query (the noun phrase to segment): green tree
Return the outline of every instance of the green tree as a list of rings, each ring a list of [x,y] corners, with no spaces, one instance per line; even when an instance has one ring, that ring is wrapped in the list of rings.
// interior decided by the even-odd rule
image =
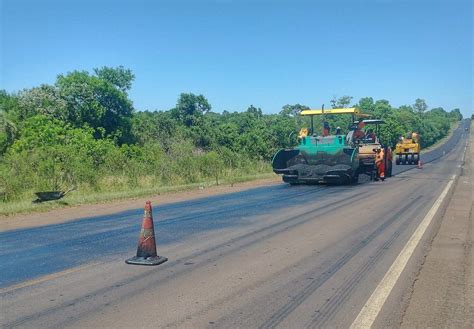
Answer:
[[[8,94],[5,90],[0,90],[0,155],[4,154],[9,146],[11,146],[16,138],[18,137],[19,130],[18,126],[20,121],[18,118],[19,108],[18,100],[18,96],[14,94]]]
[[[393,109],[392,108],[388,100],[387,100],[381,99],[383,100],[377,100],[374,105],[374,110],[373,115],[377,118],[386,118],[391,114]]]
[[[35,87],[30,89],[26,89],[20,92],[18,96],[19,107],[19,111],[18,115],[21,120],[25,120],[30,117],[37,115],[45,115],[49,117],[63,120],[67,120],[67,103],[61,96],[57,87],[44,84],[39,87]]]
[[[114,68],[104,66],[104,67],[94,69],[94,72],[98,78],[107,81],[118,88],[121,92],[127,93],[131,89],[132,83],[135,78],[135,76],[130,69],[127,69],[121,66]]]
[[[175,108],[171,110],[172,116],[181,123],[188,127],[198,124],[204,114],[211,110],[211,106],[206,98],[202,95],[196,95],[192,93],[182,93],[178,100]]]
[[[310,109],[308,106],[299,104],[296,104],[292,105],[288,104],[283,106],[281,111],[278,113],[283,116],[298,117],[303,110],[308,110]]]
[[[120,144],[132,141],[131,126],[131,119],[133,111],[132,102],[128,99],[127,94],[108,81],[95,76],[91,76],[87,71],[75,71],[64,75],[59,75],[56,84],[61,96],[67,102],[67,122],[72,123],[76,127],[81,127],[88,126],[94,129],[94,137],[101,138],[104,134],[117,140]]]
[[[428,107],[424,99],[417,98],[415,101],[415,103],[413,106],[414,109],[420,114],[422,114],[427,111]]]
[[[252,116],[256,119],[258,120],[258,119],[262,118],[262,112],[261,108],[257,108],[252,105],[249,106],[251,107],[248,107],[246,112]]]
[[[351,102],[353,98],[352,96],[345,95],[338,98],[337,96],[334,96],[332,100],[331,99],[331,104],[332,108],[346,108]]]
[[[17,127],[15,123],[9,118],[8,113],[0,109],[0,155],[4,154],[8,147],[12,145],[14,140],[18,133]]]
[[[458,120],[458,121],[463,119],[463,115],[461,113],[459,108],[457,108],[453,109],[450,113],[450,116],[456,120]]]
[[[138,112],[134,114],[132,121],[132,134],[139,145],[143,145],[151,143],[159,143],[164,150],[169,150],[170,146],[174,139],[178,139],[183,138],[183,133],[178,123],[174,120],[169,112],[150,112],[147,111],[143,112]]]
[[[363,97],[365,98],[361,98],[356,106],[358,108],[363,112],[361,113],[372,114],[375,110],[375,105],[374,101],[372,97]]]

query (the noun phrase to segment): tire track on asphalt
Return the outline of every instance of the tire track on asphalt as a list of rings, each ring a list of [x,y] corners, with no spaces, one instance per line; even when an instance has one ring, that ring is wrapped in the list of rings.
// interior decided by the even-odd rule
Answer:
[[[357,287],[357,283],[361,281],[364,276],[370,271],[393,244],[403,231],[407,229],[408,225],[413,219],[413,217],[409,216],[389,238],[384,244],[377,249],[373,255],[369,257],[369,261],[365,263],[352,273],[351,277],[345,281],[336,291],[332,298],[319,309],[317,315],[303,327],[308,328],[319,328],[326,327],[328,321],[332,319],[340,305],[346,301],[352,291]],[[410,215],[419,213],[417,212],[425,206],[420,202],[416,208],[414,208],[410,211]],[[419,196],[416,201],[418,201],[423,197]]]
[[[310,296],[327,281],[340,269],[346,264],[364,248],[368,244],[381,234],[384,230],[399,218],[403,214],[412,208],[421,197],[420,195],[418,197],[410,201],[407,206],[397,211],[382,224],[363,240],[353,247],[350,252],[347,253],[336,261],[321,277],[313,281],[304,288],[292,302],[288,303],[272,315],[265,324],[259,327],[261,329],[274,328],[280,323],[292,312],[306,300]]]

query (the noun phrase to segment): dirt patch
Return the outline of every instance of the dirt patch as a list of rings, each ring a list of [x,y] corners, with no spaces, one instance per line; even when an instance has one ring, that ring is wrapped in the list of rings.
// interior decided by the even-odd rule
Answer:
[[[165,204],[201,198],[216,195],[232,193],[256,187],[273,185],[281,183],[281,178],[275,175],[271,178],[262,179],[230,185],[224,185],[208,187],[200,189],[199,188],[182,192],[174,192],[146,197],[115,201],[98,204],[90,204],[78,205],[39,213],[21,214],[10,216],[0,216],[0,231],[5,231],[24,228],[35,227],[61,223],[76,220],[81,218],[111,214],[132,209],[143,207],[145,202],[149,200],[154,204]]]

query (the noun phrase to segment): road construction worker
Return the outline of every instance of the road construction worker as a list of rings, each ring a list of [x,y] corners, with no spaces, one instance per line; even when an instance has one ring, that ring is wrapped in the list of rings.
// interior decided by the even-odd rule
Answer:
[[[364,133],[362,129],[365,127],[365,123],[361,121],[357,124],[357,127],[354,133],[353,137],[355,140],[364,138]]]
[[[354,142],[354,137],[353,137],[355,132],[357,128],[354,124],[353,126],[349,127],[349,131],[346,136],[346,142],[349,144],[353,142]]]
[[[385,178],[385,169],[384,152],[383,148],[380,148],[380,147],[376,149],[376,153],[375,162],[377,173],[377,181],[379,177],[383,182]]]
[[[367,132],[365,137],[368,142],[370,142],[375,143],[376,139],[376,136],[374,132],[373,133],[373,129],[369,129]]]
[[[328,122],[324,122],[323,125],[323,136],[328,136],[330,132],[330,127]]]

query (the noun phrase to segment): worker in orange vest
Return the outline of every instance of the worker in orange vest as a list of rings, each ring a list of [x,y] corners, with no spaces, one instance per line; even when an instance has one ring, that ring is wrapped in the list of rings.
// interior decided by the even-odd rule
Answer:
[[[385,169],[384,156],[384,152],[383,148],[380,148],[380,147],[376,149],[375,163],[377,172],[377,176],[378,178],[376,179],[377,181],[379,177],[383,182],[385,178]]]

